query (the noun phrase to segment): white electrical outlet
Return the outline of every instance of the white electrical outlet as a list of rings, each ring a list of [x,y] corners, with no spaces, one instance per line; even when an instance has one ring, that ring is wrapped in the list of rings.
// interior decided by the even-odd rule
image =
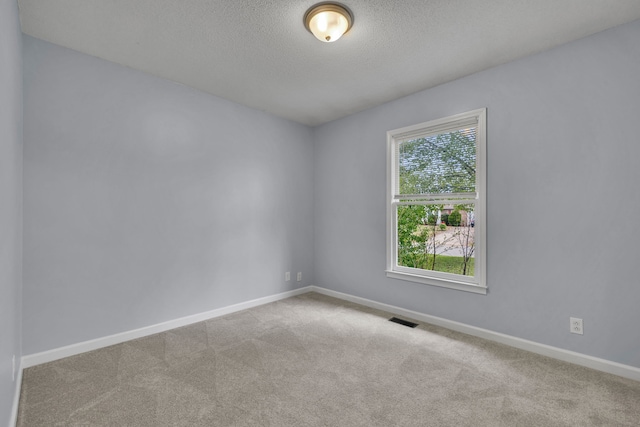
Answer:
[[[570,317],[570,331],[571,333],[583,335],[583,319]]]
[[[302,279],[302,274],[303,273],[299,272],[297,274],[297,280],[299,283]]]
[[[290,272],[285,272],[285,281],[290,281]]]

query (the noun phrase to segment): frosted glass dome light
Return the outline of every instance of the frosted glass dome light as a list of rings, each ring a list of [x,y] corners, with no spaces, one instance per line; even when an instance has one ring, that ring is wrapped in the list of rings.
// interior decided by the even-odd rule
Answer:
[[[323,42],[333,42],[337,40],[350,29],[353,23],[353,16],[349,10],[344,6],[336,3],[320,3],[311,7],[306,13],[304,18],[305,26],[317,39]]]

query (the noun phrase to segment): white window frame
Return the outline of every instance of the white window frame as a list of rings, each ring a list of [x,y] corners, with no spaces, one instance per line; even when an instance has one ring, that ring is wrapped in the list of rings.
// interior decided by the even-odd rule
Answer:
[[[481,294],[487,294],[486,273],[486,108],[475,110],[394,130],[387,131],[387,264],[386,273],[387,277]],[[474,277],[409,267],[399,266],[397,262],[397,206],[401,203],[396,193],[398,174],[398,144],[410,138],[417,138],[442,132],[442,129],[449,129],[457,123],[463,123],[477,119],[476,150],[476,192],[473,201],[475,205],[474,241]],[[435,204],[437,199],[427,201],[417,202],[411,204]]]

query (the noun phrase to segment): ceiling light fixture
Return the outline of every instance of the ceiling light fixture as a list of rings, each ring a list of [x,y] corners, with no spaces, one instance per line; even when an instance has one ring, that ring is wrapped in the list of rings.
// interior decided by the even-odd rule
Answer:
[[[323,42],[333,42],[337,40],[350,29],[353,23],[353,15],[347,7],[338,3],[328,2],[323,2],[313,6],[305,13],[304,20],[305,27],[319,40]]]

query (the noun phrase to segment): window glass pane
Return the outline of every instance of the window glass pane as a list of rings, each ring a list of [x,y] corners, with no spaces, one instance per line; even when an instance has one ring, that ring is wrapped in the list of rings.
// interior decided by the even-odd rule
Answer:
[[[454,193],[472,193],[476,191],[475,183],[476,175],[476,125],[457,130],[403,141],[398,144],[398,194],[431,194]]]
[[[475,204],[469,204],[465,205],[441,204],[439,205],[409,205],[397,206],[397,265],[401,266],[468,276],[474,276],[475,256]]]

